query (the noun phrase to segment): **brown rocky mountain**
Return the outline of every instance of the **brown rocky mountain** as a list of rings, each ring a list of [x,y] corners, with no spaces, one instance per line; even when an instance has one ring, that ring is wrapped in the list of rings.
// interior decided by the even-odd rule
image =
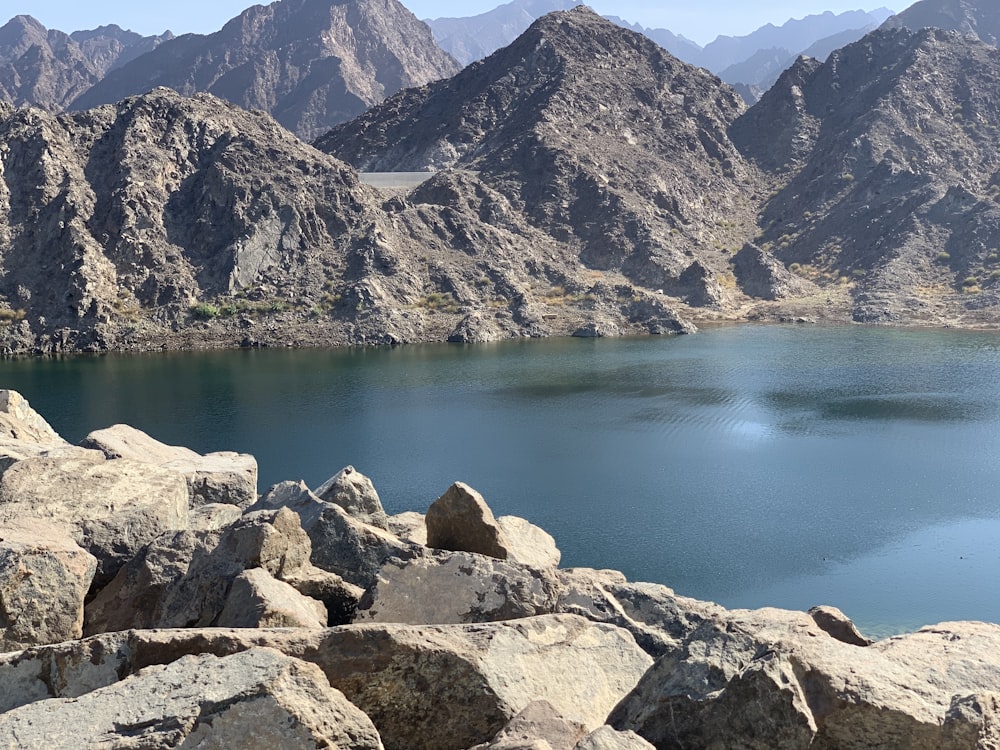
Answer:
[[[881,30],[833,54],[824,64],[802,58],[729,132],[745,154],[774,175],[777,191],[763,207],[758,244],[794,269],[832,288],[852,288],[854,320],[880,322],[976,323],[996,320],[1000,309],[1000,108],[994,95],[1000,81],[1000,51],[965,35],[931,29],[919,31]]]
[[[14,18],[0,28],[0,99],[18,106],[28,104],[52,111],[62,111],[77,97],[96,83],[110,70],[150,50],[173,36],[169,33],[155,37],[146,37],[111,26],[69,34],[47,29],[32,17],[22,15]]]
[[[685,328],[664,301],[621,280],[588,294],[573,294],[588,278],[567,248],[533,228],[502,219],[514,213],[504,197],[459,173],[443,174],[422,189],[428,199],[387,200],[363,184],[351,167],[299,141],[265,113],[250,113],[206,94],[187,99],[166,88],[75,115],[55,116],[36,109],[0,110],[0,347],[7,352],[160,347],[375,343],[573,333],[599,316],[624,330],[677,330]],[[429,199],[453,192],[478,199],[476,205],[444,207]]]
[[[646,37],[621,28],[585,8],[546,15],[508,47],[445,81],[405,91],[319,139],[317,146],[365,171],[398,171],[458,168],[476,173],[459,192],[423,190],[417,198],[447,205],[478,203],[478,194],[498,193],[514,213],[501,216],[504,223],[523,222],[567,247],[598,280],[603,273],[623,273],[631,282],[681,298],[693,306],[725,307],[733,295],[728,255],[752,229],[756,175],[729,140],[726,130],[746,106],[733,90],[707,72],[678,61]]]
[[[158,86],[166,86],[187,95],[206,91],[248,109],[268,110],[281,124],[306,139],[317,136],[333,125],[349,119],[402,88],[416,86],[457,73],[459,65],[436,45],[428,28],[395,0],[280,0],[269,5],[251,7],[215,33],[206,36],[190,34],[175,39],[117,69],[72,102],[72,108],[82,110],[146,92]]]
[[[883,28],[907,28],[914,30],[930,27],[957,31],[963,34],[972,34],[987,43],[997,47],[1000,40],[1000,5],[990,0],[919,0],[907,9],[884,22]]]

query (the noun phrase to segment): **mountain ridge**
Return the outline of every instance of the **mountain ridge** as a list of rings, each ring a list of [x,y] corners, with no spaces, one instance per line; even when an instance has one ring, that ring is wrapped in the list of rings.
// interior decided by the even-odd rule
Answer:
[[[263,109],[307,141],[334,125],[357,115],[386,96],[406,87],[417,86],[458,72],[458,65],[434,43],[429,30],[396,0],[278,0],[266,6],[253,6],[226,23],[221,30],[208,35],[184,35],[114,70],[73,101],[69,107],[77,111],[114,102],[165,85],[183,94],[209,92],[249,109]]]

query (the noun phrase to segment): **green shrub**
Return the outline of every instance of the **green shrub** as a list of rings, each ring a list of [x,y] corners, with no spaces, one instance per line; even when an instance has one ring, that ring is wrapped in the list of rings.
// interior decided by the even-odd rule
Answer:
[[[945,252],[940,252],[936,257],[936,262],[941,263],[945,263],[949,262],[951,257],[949,253]]]
[[[221,313],[221,309],[217,306],[210,303],[204,302],[193,306],[191,309],[191,313],[196,319],[203,320],[209,320],[218,317]]]

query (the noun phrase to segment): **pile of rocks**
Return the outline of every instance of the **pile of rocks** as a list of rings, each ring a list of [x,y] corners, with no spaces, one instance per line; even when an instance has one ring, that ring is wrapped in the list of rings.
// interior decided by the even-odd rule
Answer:
[[[0,401],[0,747],[384,748],[406,750],[629,750],[641,748],[988,748],[1000,742],[1000,626],[954,622],[872,644],[838,611],[824,606],[808,613],[775,610],[735,611],[681,597],[662,585],[629,582],[618,572],[559,568],[560,553],[552,537],[523,519],[494,516],[479,492],[456,482],[422,514],[387,516],[369,479],[349,466],[314,491],[300,482],[284,482],[257,496],[255,459],[232,453],[197,455],[120,425],[93,433],[77,447],[65,442],[17,393],[1,391]]]

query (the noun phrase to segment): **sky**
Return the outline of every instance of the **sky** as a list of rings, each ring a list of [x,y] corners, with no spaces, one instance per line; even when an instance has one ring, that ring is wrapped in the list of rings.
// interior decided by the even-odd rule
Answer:
[[[598,12],[619,16],[631,22],[654,28],[666,28],[704,45],[719,35],[744,35],[768,23],[780,25],[789,19],[826,11],[840,12],[859,9],[870,10],[883,6],[897,12],[911,4],[910,0],[778,0],[771,2],[748,2],[744,0],[701,0],[695,4],[688,0],[591,0],[587,3]],[[0,22],[20,14],[31,15],[47,27],[68,32],[113,23],[145,35],[159,34],[168,29],[177,34],[192,32],[209,33],[218,30],[225,22],[253,4],[251,0],[173,0],[167,3],[126,0],[0,0]],[[475,15],[496,7],[503,0],[402,0],[420,18]]]

